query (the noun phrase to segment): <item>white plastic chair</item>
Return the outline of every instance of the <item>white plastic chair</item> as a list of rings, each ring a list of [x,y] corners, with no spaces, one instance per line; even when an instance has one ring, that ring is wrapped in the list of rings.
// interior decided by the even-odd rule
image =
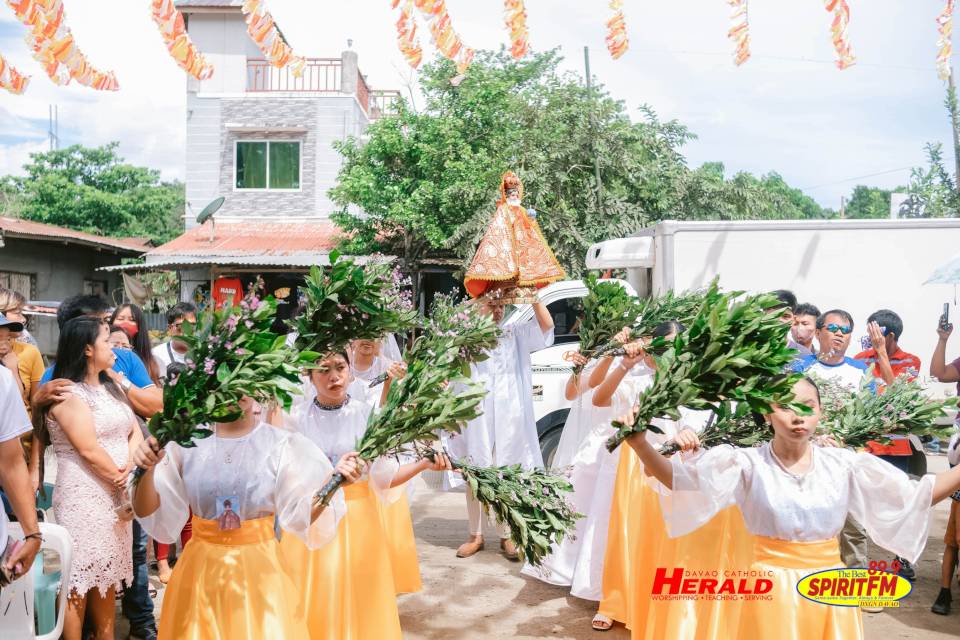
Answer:
[[[39,636],[35,635],[34,616],[34,587],[32,571],[30,571],[0,592],[0,638],[7,640],[55,640],[62,635],[68,595],[67,590],[61,587],[69,581],[72,562],[72,541],[66,529],[56,524],[42,522],[39,526],[44,539],[41,549],[49,549],[59,554],[61,578],[61,586],[59,591],[56,623],[52,631]],[[22,539],[23,534],[19,523],[8,523],[8,535],[16,539]]]

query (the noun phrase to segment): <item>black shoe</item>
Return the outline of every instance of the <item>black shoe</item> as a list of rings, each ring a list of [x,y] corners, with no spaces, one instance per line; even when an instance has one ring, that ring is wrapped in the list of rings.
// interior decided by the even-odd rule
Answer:
[[[941,588],[936,600],[930,609],[933,613],[941,615],[949,615],[951,608],[952,596],[950,590],[947,588]]]
[[[900,566],[898,573],[899,576],[911,582],[916,581],[916,574],[915,570],[910,562],[897,556],[894,561],[899,562]]]
[[[131,630],[128,636],[128,640],[157,640],[157,631],[154,627],[145,629]]]

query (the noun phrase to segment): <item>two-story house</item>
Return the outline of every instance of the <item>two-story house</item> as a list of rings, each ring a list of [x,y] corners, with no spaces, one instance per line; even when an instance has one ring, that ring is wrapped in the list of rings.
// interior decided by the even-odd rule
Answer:
[[[327,218],[335,207],[326,194],[335,183],[342,161],[332,144],[349,136],[362,135],[371,121],[387,113],[399,92],[371,90],[359,69],[357,53],[348,49],[338,58],[310,58],[301,77],[269,65],[248,35],[240,0],[181,0],[177,2],[193,42],[216,69],[211,79],[202,81],[186,78],[185,234],[145,254],[146,269],[175,269],[181,273],[181,296],[190,300],[220,278],[229,277],[232,282],[263,273],[271,289],[283,290],[295,284],[309,265],[324,264],[337,232]],[[197,217],[207,204],[221,196],[225,201],[212,220],[198,226]]]

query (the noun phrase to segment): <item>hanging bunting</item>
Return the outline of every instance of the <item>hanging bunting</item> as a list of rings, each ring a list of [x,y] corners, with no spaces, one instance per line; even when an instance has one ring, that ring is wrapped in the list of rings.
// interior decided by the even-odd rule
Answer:
[[[76,45],[73,35],[64,23],[64,10],[61,0],[7,0],[7,4],[13,9],[18,19],[31,30],[26,39],[34,53],[34,58],[39,61],[50,79],[58,85],[66,84],[72,79],[85,86],[98,90],[117,90],[119,85],[113,72],[102,72],[93,67]]]
[[[506,26],[510,33],[511,43],[511,54],[514,59],[520,59],[528,53],[529,49],[528,39],[529,35],[526,22],[527,20],[527,14],[523,0],[504,0],[505,20]]]
[[[607,29],[606,44],[612,58],[617,59],[621,57],[627,50],[629,46],[629,42],[626,31],[626,26],[624,14],[622,10],[623,0],[610,0],[609,7],[615,14],[607,21]]]
[[[445,0],[415,0],[415,4],[420,11],[429,21],[429,26],[434,44],[443,56],[457,62],[458,73],[462,75],[473,60],[475,53],[473,49],[464,46],[462,40],[452,26],[452,21],[447,11]]]
[[[734,59],[735,65],[740,66],[750,58],[749,22],[747,0],[727,0],[728,4],[731,8],[731,26],[728,32],[728,38],[735,44],[735,54]]]
[[[22,94],[29,82],[29,78],[21,74],[13,67],[0,55],[0,87],[13,94]]]
[[[246,21],[248,33],[263,54],[266,60],[273,66],[278,68],[289,67],[292,74],[296,77],[302,77],[306,64],[306,59],[295,54],[278,29],[271,15],[265,8],[262,0],[243,0],[242,9]]]
[[[213,75],[214,69],[197,49],[188,35],[182,14],[176,8],[173,0],[152,0],[151,7],[152,18],[159,28],[161,36],[170,54],[182,69],[198,80],[207,80]]]
[[[944,9],[937,19],[938,29],[940,36],[937,43],[938,50],[937,59],[937,64],[938,74],[941,80],[947,80],[952,74],[951,64],[950,64],[952,53],[952,23],[955,0],[945,0]]]
[[[404,0],[401,6],[401,0],[392,0],[392,9],[400,8],[400,16],[396,23],[398,35],[397,39],[400,50],[411,67],[417,69],[422,62],[423,52],[416,35],[417,27],[414,14],[414,0]]]
[[[846,0],[825,0],[825,8],[834,14],[831,26],[832,40],[837,56],[836,66],[840,69],[845,69],[853,65],[856,61],[847,37],[850,15],[850,10]]]

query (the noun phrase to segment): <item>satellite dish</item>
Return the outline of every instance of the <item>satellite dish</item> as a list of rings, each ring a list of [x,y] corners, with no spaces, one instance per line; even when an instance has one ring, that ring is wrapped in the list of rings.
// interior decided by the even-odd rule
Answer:
[[[213,217],[214,214],[221,208],[225,201],[225,198],[221,196],[212,201],[207,205],[205,207],[196,218],[197,223],[201,225]]]

